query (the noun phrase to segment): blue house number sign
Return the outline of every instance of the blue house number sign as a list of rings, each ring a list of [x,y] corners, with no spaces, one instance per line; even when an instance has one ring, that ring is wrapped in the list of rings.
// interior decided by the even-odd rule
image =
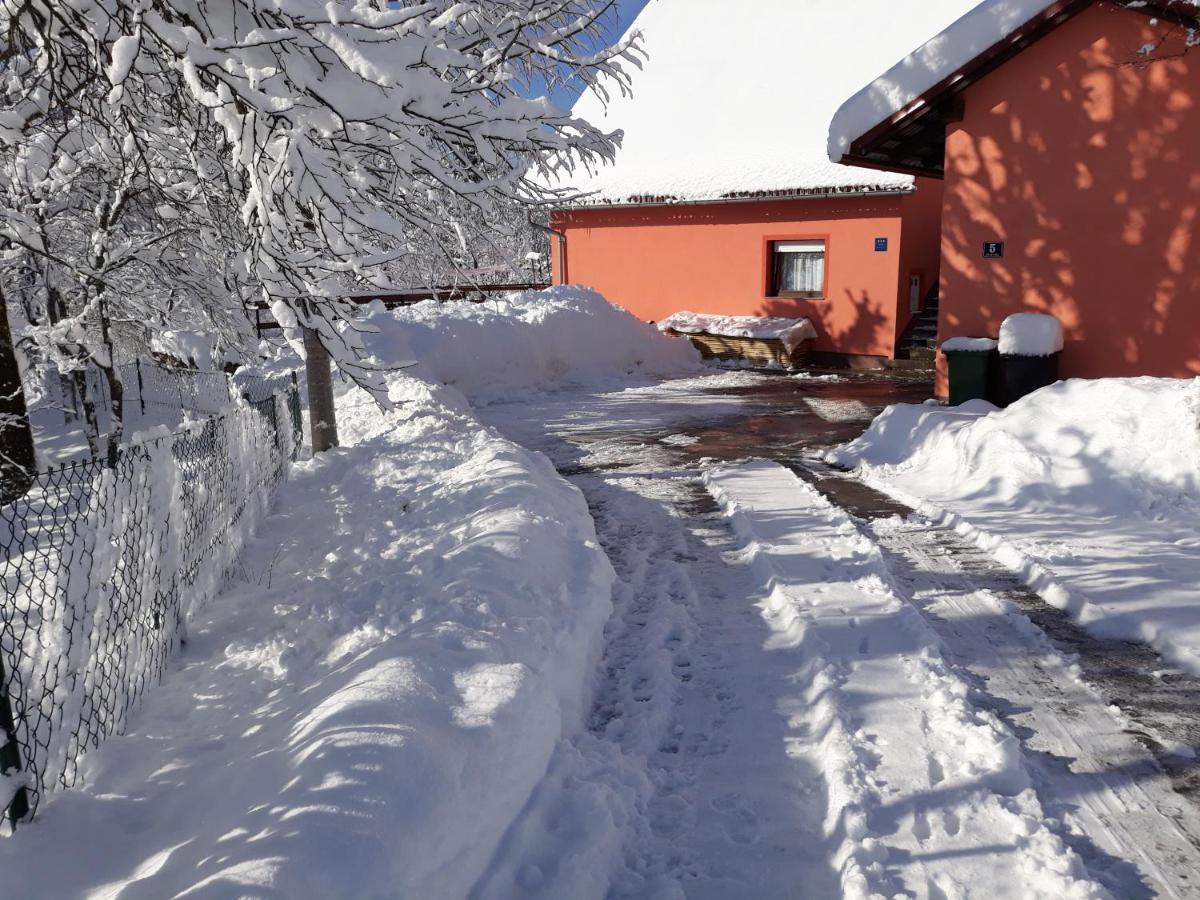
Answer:
[[[1004,241],[985,241],[983,244],[983,251],[982,256],[986,259],[996,259],[1003,258],[1004,254]]]
[[[878,237],[874,239],[874,248],[876,252],[886,252],[888,248],[888,238],[884,237]]]

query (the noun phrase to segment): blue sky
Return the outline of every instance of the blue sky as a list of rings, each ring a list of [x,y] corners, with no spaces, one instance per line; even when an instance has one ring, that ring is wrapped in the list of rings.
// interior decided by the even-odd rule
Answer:
[[[647,4],[648,0],[618,0],[616,16],[607,16],[605,22],[605,38],[609,44],[624,34],[640,12]],[[560,86],[550,92],[551,99],[558,105],[569,108],[573,105],[582,89],[582,84]]]

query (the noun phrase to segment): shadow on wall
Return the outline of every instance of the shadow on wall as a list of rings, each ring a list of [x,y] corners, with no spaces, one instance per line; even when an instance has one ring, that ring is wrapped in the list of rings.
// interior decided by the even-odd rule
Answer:
[[[794,318],[805,317],[812,321],[820,338],[818,345],[836,348],[853,347],[894,346],[896,338],[896,322],[887,313],[882,303],[874,299],[868,290],[857,291],[844,289],[842,303],[835,303],[830,300],[764,299],[753,314],[764,316],[778,316]]]
[[[947,176],[943,238],[943,338],[956,334],[995,334],[1003,317],[1020,309],[1048,312],[1062,320],[1067,340],[1063,363],[1071,374],[1088,375],[1200,375],[1200,269],[1194,261],[1200,178],[1193,149],[1200,145],[1200,51],[1189,49],[1141,16],[1096,6],[967,91],[965,120],[947,136]],[[981,259],[981,245],[986,239],[1006,242],[1004,259]],[[1151,62],[1137,56],[1137,47],[1163,41]]]

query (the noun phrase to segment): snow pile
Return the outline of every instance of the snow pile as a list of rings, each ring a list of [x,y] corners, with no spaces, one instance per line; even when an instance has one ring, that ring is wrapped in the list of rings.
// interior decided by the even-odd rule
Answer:
[[[569,386],[700,370],[699,354],[684,340],[672,340],[588,288],[561,286],[542,291],[514,294],[480,303],[427,301],[388,312],[381,304],[373,305],[363,323],[363,343],[379,365],[394,365],[399,360],[418,360],[418,365],[409,370],[412,374],[456,387],[476,403],[484,403],[529,390],[555,389]]]
[[[352,390],[339,399],[339,426],[348,445],[297,466],[263,532],[236,569],[240,582],[195,621],[180,667],[152,692],[128,736],[111,740],[86,758],[86,786],[54,796],[33,824],[0,844],[0,865],[7,883],[33,885],[43,897],[131,892],[143,896],[212,895],[460,898],[466,894],[544,770],[557,739],[580,726],[610,601],[613,570],[599,547],[585,501],[541,456],[521,449],[480,424],[456,391],[392,375],[393,413],[382,414],[362,391]],[[62,865],[62,847],[73,847],[71,865]]]
[[[1018,572],[1050,602],[1064,608],[1099,634],[1147,641],[1174,661],[1200,673],[1200,540],[1194,524],[1200,520],[1200,379],[1132,378],[1064,381],[1037,391],[1002,411],[976,400],[951,410],[933,405],[897,405],[883,412],[862,437],[828,454],[833,462],[856,467],[865,480],[934,515],[944,514]]]
[[[900,48],[900,53],[914,46],[919,47],[845,101],[833,116],[828,129],[827,155],[830,160],[838,161],[847,153],[853,141],[909,105],[926,92],[1053,5],[1053,0],[973,0],[958,5],[957,13],[962,16],[951,24],[948,20],[939,27],[946,29],[922,44],[898,38],[893,46]],[[900,54],[895,54],[880,65],[888,65]],[[871,58],[871,65],[881,64],[877,58]],[[876,68],[869,78],[882,69]]]
[[[912,189],[910,176],[831,164],[825,153],[825,135],[837,101],[873,77],[905,51],[938,32],[971,5],[974,0],[932,0],[907,6],[900,17],[889,0],[850,4],[837,0],[757,0],[753,15],[731,19],[725,0],[651,0],[634,24],[643,34],[648,60],[634,77],[631,96],[614,89],[606,102],[590,92],[582,96],[573,113],[606,130],[623,130],[624,138],[615,163],[568,179],[571,186],[592,195],[583,202],[696,201],[760,194]]]
[[[1058,319],[1051,315],[1035,313],[1017,313],[1005,318],[1000,326],[998,347],[1000,353],[1006,355],[1049,356],[1063,350],[1063,338],[1062,329]]]
[[[806,340],[816,340],[817,332],[808,318],[741,316],[724,316],[683,311],[675,313],[658,323],[658,328],[663,331],[670,330],[686,334],[697,334],[704,333],[719,336],[781,340],[788,352],[792,352]]]
[[[994,339],[988,338],[959,336],[948,339],[942,345],[942,352],[989,352],[997,349],[999,343]]]
[[[202,370],[208,371],[212,369],[216,351],[216,336],[199,332],[175,330],[165,330],[152,334],[151,339],[151,348],[153,352],[167,355]]]
[[[974,885],[1007,886],[1014,896],[1033,898],[1107,898],[1106,889],[1090,880],[1082,861],[1057,832],[1062,827],[1044,811],[1023,760],[1018,741],[992,713],[971,704],[969,684],[943,659],[939,640],[915,607],[898,598],[890,584],[890,572],[877,546],[858,531],[848,515],[774,461],[757,461],[709,470],[705,480],[743,543],[747,559],[769,591],[762,614],[772,630],[766,652],[787,653],[796,693],[779,708],[788,725],[788,753],[795,765],[824,779],[812,795],[825,801],[823,833],[814,836],[840,876],[842,897],[899,896],[898,885],[916,880],[904,869],[915,859],[931,896],[966,897]],[[912,827],[899,827],[901,810],[913,810]]]

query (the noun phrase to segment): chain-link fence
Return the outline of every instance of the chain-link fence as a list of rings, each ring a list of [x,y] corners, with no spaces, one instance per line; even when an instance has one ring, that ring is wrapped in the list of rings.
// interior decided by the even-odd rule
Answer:
[[[167,403],[170,391],[188,414],[217,413],[189,421],[169,436],[124,447],[113,468],[100,459],[70,464],[38,474],[26,496],[0,508],[0,808],[8,825],[32,816],[45,790],[74,784],[82,755],[121,729],[146,688],[158,679],[173,648],[184,639],[191,612],[218,592],[258,519],[265,513],[301,443],[300,398],[295,380],[230,379],[220,374],[167,370],[142,363],[126,383],[138,385],[131,402]]]

